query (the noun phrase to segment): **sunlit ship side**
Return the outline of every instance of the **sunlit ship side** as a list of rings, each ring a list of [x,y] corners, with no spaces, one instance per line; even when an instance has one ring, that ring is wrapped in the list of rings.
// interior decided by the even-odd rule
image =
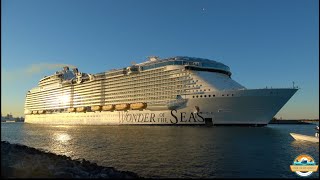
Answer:
[[[267,125],[272,118],[287,102],[296,92],[298,88],[258,89],[247,89],[232,79],[229,67],[219,62],[207,59],[180,56],[164,59],[156,57],[151,57],[145,62],[120,69],[112,70],[96,74],[80,73],[76,67],[71,72],[68,67],[40,80],[38,87],[32,89],[26,94],[25,111],[25,123],[54,124],[108,124],[112,125],[131,124],[180,125]]]

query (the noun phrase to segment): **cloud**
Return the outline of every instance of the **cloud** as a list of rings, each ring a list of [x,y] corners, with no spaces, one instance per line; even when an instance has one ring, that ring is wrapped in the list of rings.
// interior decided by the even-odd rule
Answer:
[[[59,68],[63,68],[65,66],[69,66],[71,68],[75,68],[75,66],[66,64],[50,64],[45,63],[41,64],[34,64],[29,67],[25,69],[25,72],[31,75],[42,72],[46,70],[50,70]]]
[[[12,71],[9,71],[5,69],[2,69],[2,81],[4,81],[8,83],[18,81],[24,78],[32,76],[36,74],[42,73],[47,71],[50,70],[56,70],[61,69],[65,66],[69,66],[71,68],[75,68],[75,66],[67,64],[55,64],[45,63],[41,63],[39,64],[33,64],[25,68],[20,69],[16,69]],[[53,74],[54,72],[50,73]]]

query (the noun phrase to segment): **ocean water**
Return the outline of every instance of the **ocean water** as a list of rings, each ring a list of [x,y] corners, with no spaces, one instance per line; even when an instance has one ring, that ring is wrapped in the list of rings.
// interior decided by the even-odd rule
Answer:
[[[289,135],[290,131],[313,136],[315,132],[315,124],[311,125],[269,125],[265,127],[248,127],[226,126],[211,127],[197,126],[97,126],[43,125],[20,123],[1,123],[1,140],[13,143],[18,143],[52,152],[58,154],[69,156],[74,159],[85,159],[103,166],[114,167],[119,170],[134,172],[143,177],[152,178],[302,178],[290,170],[290,166],[298,155],[304,153],[311,155],[315,160],[316,164],[319,165],[319,143],[296,141]],[[319,178],[319,171],[308,177]]]

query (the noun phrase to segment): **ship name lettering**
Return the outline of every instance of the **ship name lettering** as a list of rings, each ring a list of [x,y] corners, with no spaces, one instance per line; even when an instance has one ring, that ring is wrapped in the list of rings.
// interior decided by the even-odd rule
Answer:
[[[149,113],[146,113],[145,116],[144,122],[149,122],[148,119],[148,117]]]
[[[155,118],[155,114],[153,113],[145,113],[131,114],[127,112],[125,112],[122,116],[121,121],[120,119],[120,123],[125,122],[123,121],[130,122],[141,122],[139,123],[148,122],[156,122]]]
[[[135,122],[143,122],[143,119],[145,117],[141,114],[137,114],[133,114],[134,120]],[[142,119],[141,116],[141,115],[142,115]],[[141,119],[141,121],[139,120]]]
[[[199,112],[197,113],[196,113],[199,118],[200,116],[201,121],[200,119],[199,122],[204,122],[204,118],[201,116]]]
[[[176,117],[173,113],[173,111],[178,112],[176,110],[172,110],[171,113],[172,117],[173,116],[175,120],[174,122],[170,117],[170,120],[172,124],[176,124],[178,121],[177,115]]]
[[[190,114],[189,122],[191,122],[191,119],[193,119],[195,123],[196,121],[197,123],[197,121],[193,113]]]
[[[187,113],[185,112],[180,112],[180,119],[176,116],[177,110],[173,110],[172,109],[171,114],[174,119],[170,118],[170,120],[172,124],[176,124],[180,121],[181,122],[191,122],[192,118],[194,122],[204,122],[204,117],[201,116],[199,112],[195,113],[191,112],[189,118],[187,117]]]
[[[127,114],[126,112],[125,119],[128,123],[129,122],[132,121],[132,117],[131,114]],[[128,118],[129,116],[130,118],[131,119]]]
[[[181,115],[180,121],[183,122],[187,122],[187,119],[184,121],[186,113],[187,112],[182,112],[180,113]]]
[[[155,119],[155,114],[153,113],[151,113],[150,120],[151,123],[151,119],[154,123],[155,121],[154,117]]]

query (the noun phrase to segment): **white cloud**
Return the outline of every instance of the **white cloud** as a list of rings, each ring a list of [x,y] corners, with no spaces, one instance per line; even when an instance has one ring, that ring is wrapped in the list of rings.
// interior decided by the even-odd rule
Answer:
[[[2,69],[1,73],[2,81],[4,81],[6,83],[14,82],[23,78],[29,77],[33,75],[37,74],[50,70],[52,70],[60,68],[62,69],[64,66],[68,66],[71,68],[75,68],[75,66],[66,64],[55,64],[45,63],[42,63],[38,64],[33,64],[25,68],[12,70],[9,71],[5,69]]]

